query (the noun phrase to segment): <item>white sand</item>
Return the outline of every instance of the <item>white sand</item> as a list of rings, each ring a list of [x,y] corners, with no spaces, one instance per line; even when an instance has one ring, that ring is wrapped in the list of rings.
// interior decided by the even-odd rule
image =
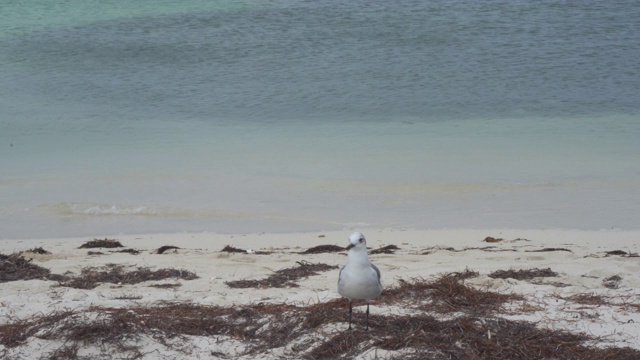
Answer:
[[[604,306],[579,304],[565,299],[571,295],[592,293],[605,296],[613,304],[640,304],[640,257],[605,256],[605,251],[620,250],[638,254],[640,245],[640,231],[594,231],[470,230],[405,231],[361,229],[371,249],[393,244],[401,248],[394,254],[372,255],[371,260],[381,269],[384,288],[396,286],[399,279],[428,278],[443,273],[470,270],[478,271],[481,275],[466,282],[496,292],[525,294],[528,300],[509,318],[538,321],[540,326],[586,332],[596,336],[605,336],[608,345],[627,346],[640,349],[640,310],[636,307],[610,305]],[[0,283],[0,324],[64,309],[82,309],[97,305],[123,307],[135,304],[155,304],[161,301],[190,301],[195,303],[228,306],[258,302],[290,303],[303,304],[321,302],[340,297],[336,291],[338,270],[321,273],[299,282],[300,288],[268,289],[231,289],[224,281],[247,279],[262,279],[273,271],[295,266],[297,261],[343,265],[346,253],[303,255],[297,253],[313,246],[328,244],[346,246],[350,231],[316,233],[227,235],[219,234],[164,234],[108,237],[118,240],[128,248],[142,250],[139,255],[110,252],[117,249],[89,249],[106,255],[87,255],[88,249],[78,249],[87,239],[0,240],[0,253],[8,254],[38,247],[50,251],[52,255],[31,255],[33,262],[58,274],[79,274],[82,268],[117,264],[138,267],[185,269],[196,273],[200,278],[195,280],[178,280],[183,286],[172,289],[152,288],[149,284],[125,285],[103,284],[90,291],[56,286],[56,282],[37,280]],[[526,269],[547,268],[559,273],[559,277],[539,278],[537,284],[527,281],[492,279],[486,275],[497,270]],[[30,354],[46,354],[52,347],[45,341],[32,341],[15,348],[0,348],[16,358]],[[243,346],[231,340],[215,345],[206,339],[194,337],[191,347],[229,352]],[[220,253],[225,244],[244,249],[275,251],[270,255]],[[616,289],[606,287],[602,280],[615,275],[622,278]],[[372,312],[389,313],[401,310],[373,303]],[[174,245],[182,249],[158,255],[155,250],[164,245]],[[533,252],[544,248],[563,248],[571,251]],[[505,239],[497,243],[482,242],[486,236]],[[278,356],[278,351],[272,351],[263,357]],[[171,279],[152,283],[176,283]],[[168,359],[175,354],[164,353]],[[149,350],[154,345],[150,339]]]

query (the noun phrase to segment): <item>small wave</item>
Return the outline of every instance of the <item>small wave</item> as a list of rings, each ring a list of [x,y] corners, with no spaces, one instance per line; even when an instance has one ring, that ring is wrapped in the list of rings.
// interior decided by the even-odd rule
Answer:
[[[43,205],[36,209],[43,212],[47,212],[65,216],[83,215],[90,216],[162,216],[161,211],[150,207],[144,206],[119,205],[101,204],[73,203],[62,203]]]
[[[88,215],[138,215],[151,216],[158,215],[158,211],[152,209],[145,206],[123,207],[114,205],[110,206],[98,205],[83,209],[77,209],[82,213]]]
[[[61,203],[42,205],[26,212],[35,212],[53,214],[54,216],[71,217],[114,217],[119,216],[152,217],[175,218],[227,218],[231,217],[238,218],[249,216],[246,214],[229,212],[212,209],[195,209],[163,206],[159,207],[153,207],[141,205],[123,205],[80,203],[72,203],[65,202]]]
[[[72,203],[64,202],[62,203],[42,205],[34,209],[37,212],[51,213],[62,216],[149,216],[153,217],[158,216],[189,216],[188,211],[182,209],[158,208],[136,205],[120,205],[102,204]]]

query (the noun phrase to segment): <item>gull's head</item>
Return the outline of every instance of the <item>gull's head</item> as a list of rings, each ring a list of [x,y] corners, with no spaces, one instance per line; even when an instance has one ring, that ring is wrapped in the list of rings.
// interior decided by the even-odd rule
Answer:
[[[366,251],[366,240],[363,234],[359,232],[355,232],[349,236],[349,245],[347,246],[347,250],[355,249],[357,250]]]

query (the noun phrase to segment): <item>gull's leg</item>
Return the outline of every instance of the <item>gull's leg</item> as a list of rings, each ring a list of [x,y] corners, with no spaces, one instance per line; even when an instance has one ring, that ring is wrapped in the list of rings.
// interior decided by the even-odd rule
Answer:
[[[367,302],[366,319],[366,330],[370,329],[369,328],[369,303]]]
[[[352,317],[352,300],[349,300],[349,325],[348,330],[350,330],[352,329],[351,325]]]

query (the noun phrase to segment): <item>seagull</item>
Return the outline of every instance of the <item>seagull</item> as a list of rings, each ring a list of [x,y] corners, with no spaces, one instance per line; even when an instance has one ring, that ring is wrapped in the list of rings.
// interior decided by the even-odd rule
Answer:
[[[351,330],[352,304],[353,300],[367,300],[367,308],[366,312],[367,316],[366,328],[368,331],[369,325],[368,317],[369,315],[369,301],[379,297],[382,291],[380,270],[368,260],[366,240],[363,234],[359,232],[355,232],[349,236],[349,244],[346,248],[348,251],[348,258],[346,264],[340,269],[338,284],[338,293],[349,300],[349,330]]]

